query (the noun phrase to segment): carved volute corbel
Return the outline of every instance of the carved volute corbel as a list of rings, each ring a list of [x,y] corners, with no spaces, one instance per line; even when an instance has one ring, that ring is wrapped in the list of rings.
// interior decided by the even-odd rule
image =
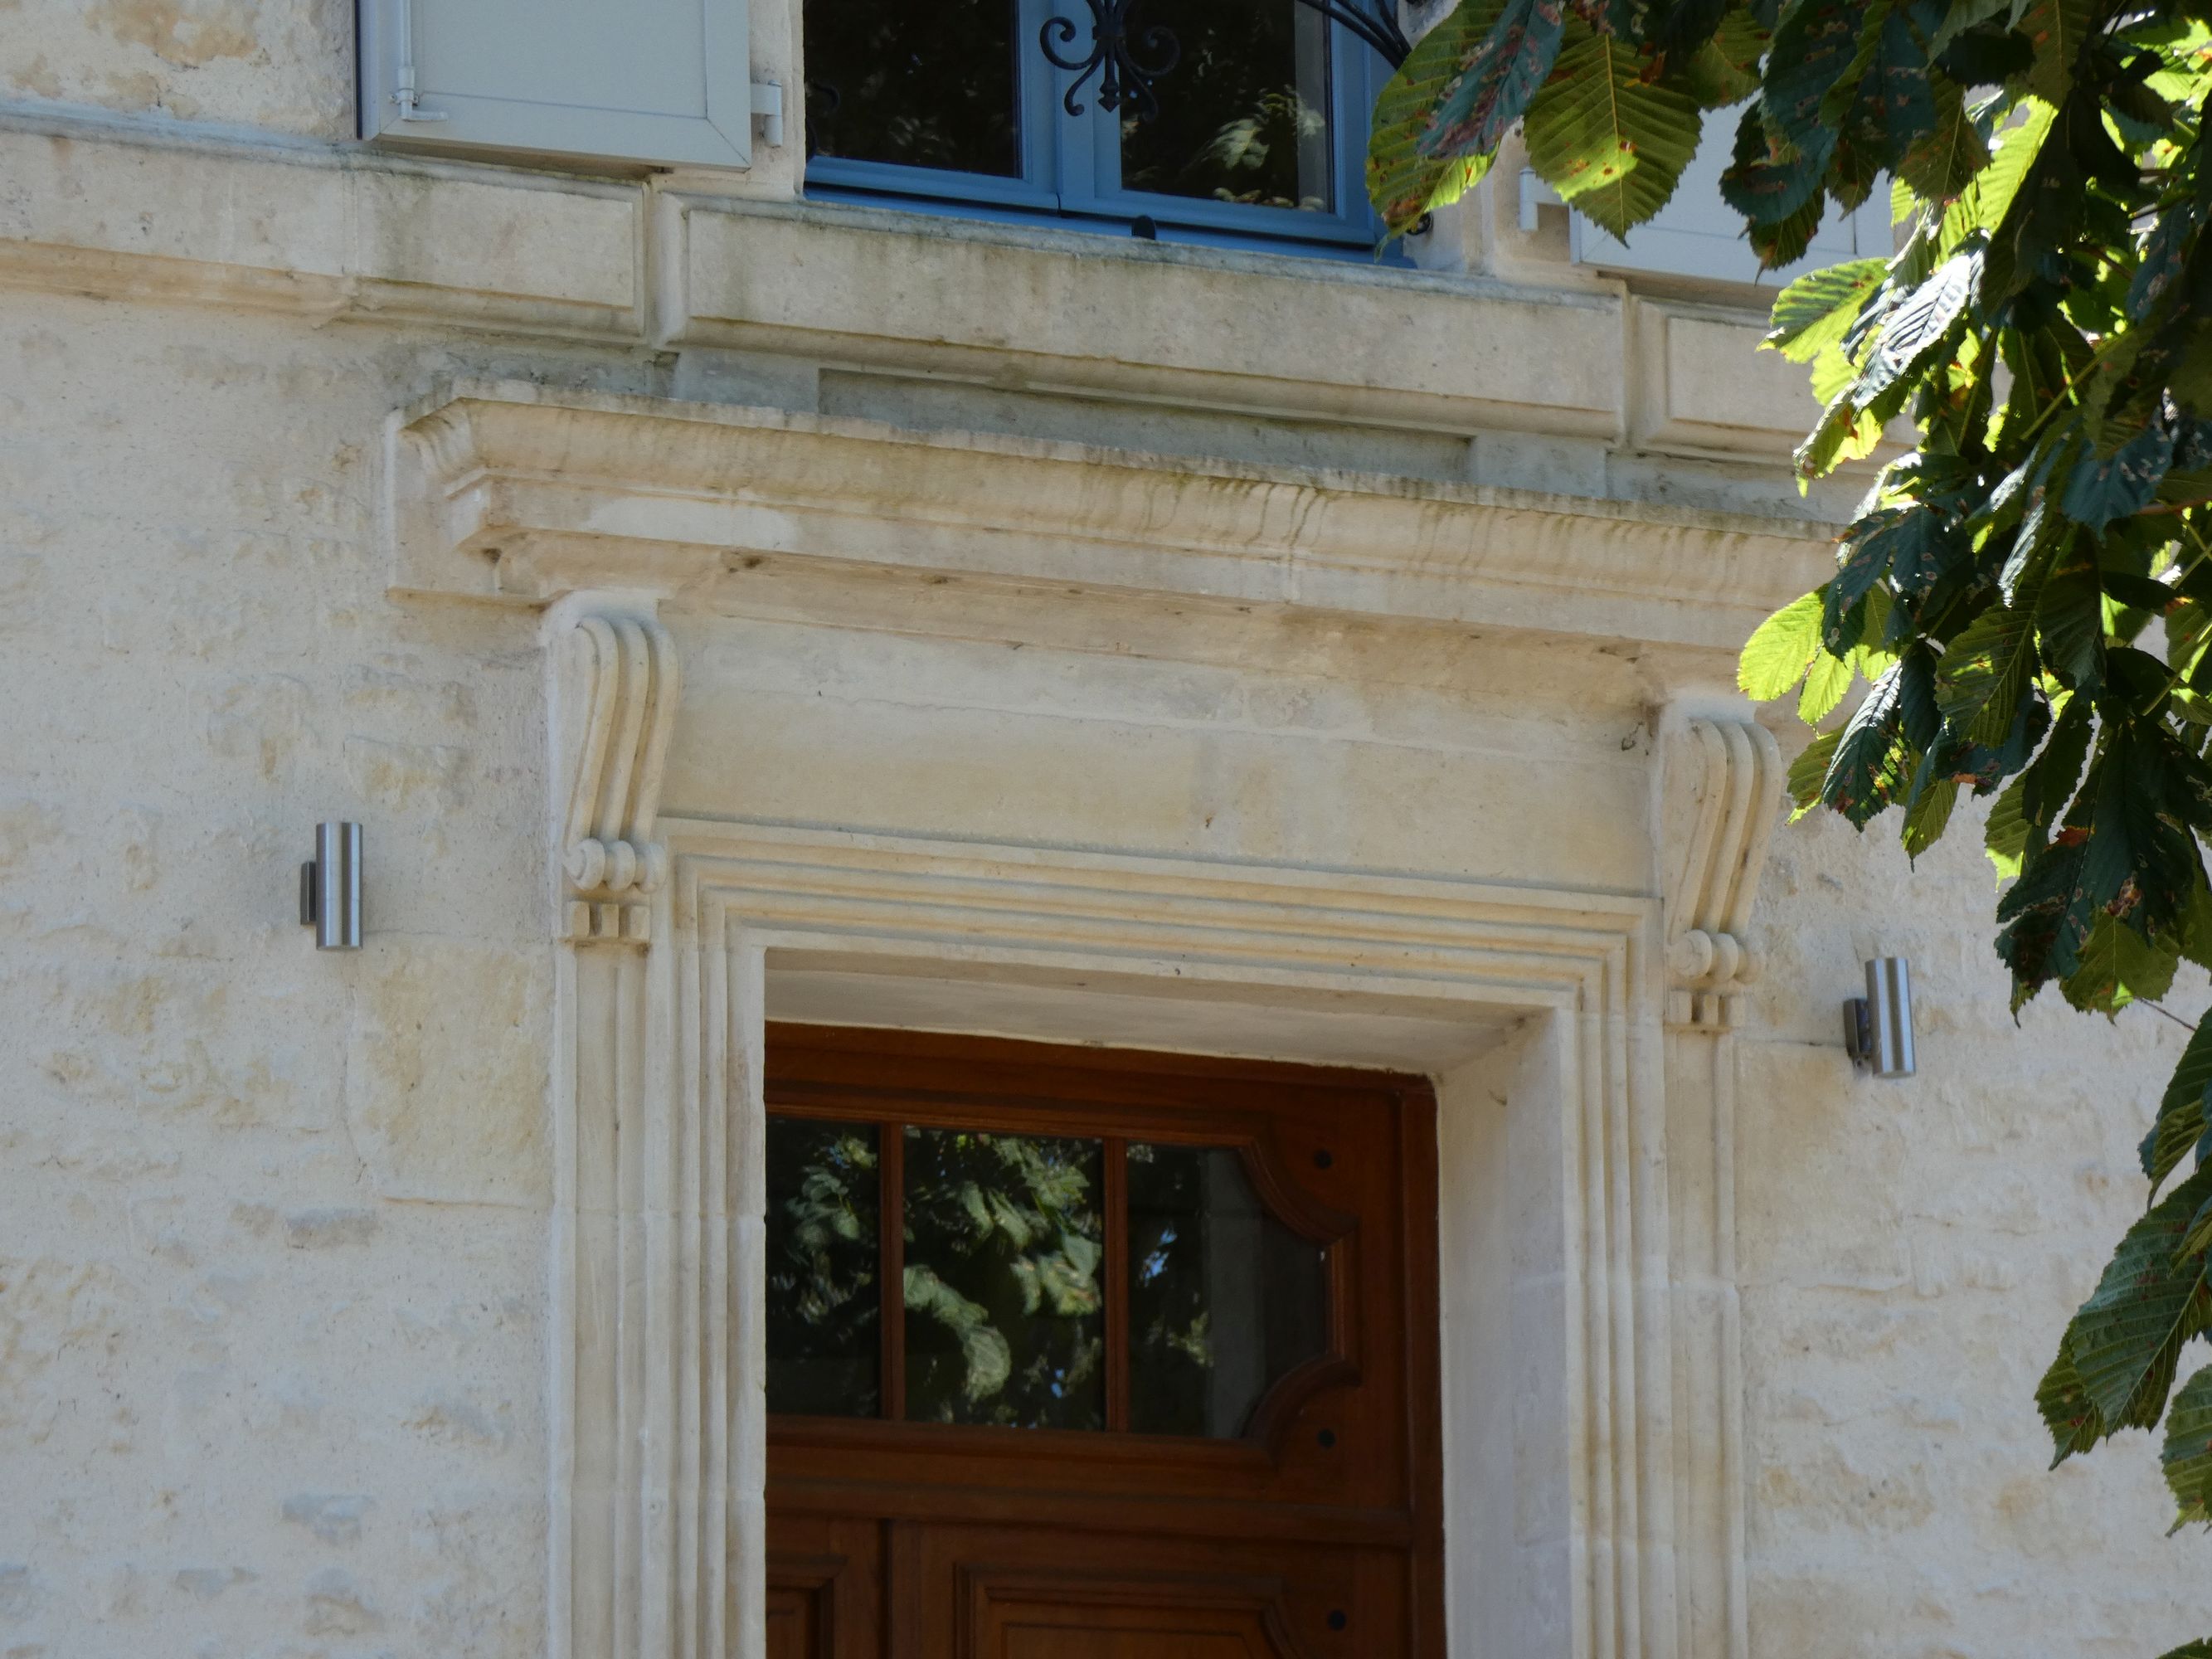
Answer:
[[[1760,962],[1746,933],[1771,835],[1781,807],[1784,771],[1775,738],[1753,720],[1691,719],[1677,728],[1666,749],[1661,836],[1668,876],[1666,896],[1668,1023],[1674,1026],[1727,1030],[1734,1024],[1735,994],[1755,980]]]
[[[654,837],[665,758],[680,690],[680,672],[673,641],[665,629],[651,618],[588,615],[580,617],[556,643],[566,658],[560,666],[574,692],[568,732],[569,786],[559,849],[562,889],[561,936],[574,941],[643,944],[649,939],[650,897],[667,874],[667,851]]]

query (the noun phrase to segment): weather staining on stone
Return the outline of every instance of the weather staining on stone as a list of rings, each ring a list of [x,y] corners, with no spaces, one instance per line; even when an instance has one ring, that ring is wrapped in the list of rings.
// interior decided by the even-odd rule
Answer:
[[[376,1232],[379,1218],[376,1211],[365,1208],[331,1207],[307,1209],[287,1213],[283,1219],[286,1244],[295,1249],[323,1249],[367,1243]]]
[[[299,1493],[286,1498],[282,1508],[285,1521],[306,1528],[322,1541],[335,1545],[350,1544],[360,1539],[362,1519],[374,1500],[364,1494]]]

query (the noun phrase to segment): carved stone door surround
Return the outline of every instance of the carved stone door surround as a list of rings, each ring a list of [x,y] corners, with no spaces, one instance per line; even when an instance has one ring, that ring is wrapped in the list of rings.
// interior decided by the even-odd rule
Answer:
[[[1292,1008],[1319,1003],[1518,1027],[1504,1121],[1484,1156],[1514,1158],[1521,1218],[1495,1258],[1453,1248],[1454,1165],[1445,1158],[1445,1305],[1511,1337],[1445,1361],[1447,1553],[1452,1650],[1548,1659],[1741,1659],[1745,1653],[1741,1437],[1733,1251],[1732,1041],[1738,993],[1756,966],[1745,929],[1781,782],[1774,741],[1723,698],[1661,710],[1651,820],[1658,892],[1644,896],[841,833],[659,813],[661,763],[683,707],[677,649],[658,614],[684,580],[762,537],[763,476],[787,467],[796,416],[705,424],[710,459],[672,509],[666,453],[630,427],[668,412],[562,407],[532,388],[489,407],[481,388],[397,416],[389,452],[396,587],[493,593],[544,607],[556,795],[546,818],[556,974],[549,1598],[555,1659],[757,1659],[763,1650],[764,1444],[761,1045],[769,976],[791,957],[893,975],[942,969],[1173,981]],[[1028,468],[1118,463],[996,440],[965,455],[989,486],[1034,513]],[[1659,524],[1638,565],[1609,520],[1612,590],[1664,589],[1681,527]],[[1547,499],[1502,504],[1449,491],[1426,507],[1480,528],[1500,512],[1571,518]],[[1137,505],[1164,553],[1218,554],[1153,494]],[[1368,510],[1313,477],[1314,519]],[[549,470],[497,452],[535,441],[562,459]],[[1257,476],[1243,481],[1256,513],[1289,483]],[[869,436],[816,422],[823,441],[849,448]]]

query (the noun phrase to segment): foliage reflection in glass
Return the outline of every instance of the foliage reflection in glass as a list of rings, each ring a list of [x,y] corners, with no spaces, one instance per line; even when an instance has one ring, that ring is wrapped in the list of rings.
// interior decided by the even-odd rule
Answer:
[[[877,1126],[770,1116],[767,1132],[767,1272],[768,1404],[770,1412],[871,1418],[878,1413],[880,1389],[879,1200]]]
[[[1142,1432],[1236,1437],[1245,1432],[1254,1409],[1278,1379],[1327,1349],[1325,1252],[1266,1212],[1234,1149],[1133,1143],[1127,1149],[1130,1311],[1131,1426]]]
[[[1143,121],[1126,108],[1121,126],[1122,184],[1127,188],[1190,198],[1326,212],[1332,207],[1328,80],[1328,23],[1321,15],[1293,0],[1178,0],[1170,18],[1163,9],[1158,19],[1171,27],[1182,50],[1176,69],[1159,84],[1160,112]]]
[[[1001,176],[1019,174],[1015,0],[807,0],[804,9],[810,146],[818,155]]]
[[[1097,1140],[908,1127],[904,1151],[906,1414],[910,1420],[1097,1430],[1104,1424],[1101,1186],[1102,1146]]]

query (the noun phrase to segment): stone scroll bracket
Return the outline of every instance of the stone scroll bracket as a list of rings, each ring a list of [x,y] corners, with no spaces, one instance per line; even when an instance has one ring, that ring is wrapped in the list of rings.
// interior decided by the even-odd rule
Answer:
[[[1662,794],[1656,842],[1663,864],[1668,987],[1666,1016],[1669,1027],[1728,1030],[1735,1026],[1738,994],[1755,981],[1761,962],[1747,933],[1771,835],[1781,807],[1784,770],[1776,740],[1750,718],[1688,718],[1664,727]]]
[[[565,789],[557,847],[560,937],[578,943],[601,941],[642,945],[649,939],[650,898],[667,877],[667,854],[654,836],[667,745],[680,693],[680,671],[672,638],[652,616],[580,612],[554,618],[555,726]]]

